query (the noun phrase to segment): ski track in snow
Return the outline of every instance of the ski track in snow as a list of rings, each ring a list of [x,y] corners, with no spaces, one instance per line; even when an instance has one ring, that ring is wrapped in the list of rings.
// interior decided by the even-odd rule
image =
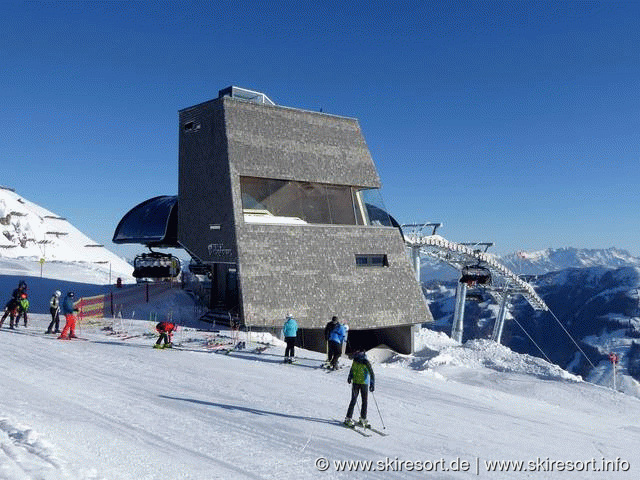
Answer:
[[[8,480],[29,479],[55,480],[68,478],[64,470],[55,456],[51,448],[46,441],[40,439],[39,435],[31,429],[13,422],[7,418],[0,418],[0,478]]]

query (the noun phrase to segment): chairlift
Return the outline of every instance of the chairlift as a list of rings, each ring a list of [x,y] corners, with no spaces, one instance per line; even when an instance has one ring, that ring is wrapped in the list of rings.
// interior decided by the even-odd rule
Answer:
[[[460,283],[465,283],[469,285],[487,285],[491,284],[492,278],[491,273],[489,269],[478,264],[478,265],[465,266],[462,270],[462,274],[460,279]]]
[[[152,251],[151,253],[144,253],[136,256],[134,260],[134,269],[133,276],[138,279],[147,278],[153,279],[174,278],[178,276],[181,270],[180,265],[180,260],[176,257],[170,254],[161,253]]]
[[[466,300],[480,303],[484,301],[484,299],[481,293],[475,292],[468,293],[466,295]]]

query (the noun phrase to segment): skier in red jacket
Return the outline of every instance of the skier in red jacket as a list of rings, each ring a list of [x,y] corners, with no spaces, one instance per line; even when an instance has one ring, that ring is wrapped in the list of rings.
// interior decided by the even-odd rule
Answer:
[[[177,326],[172,323],[163,321],[156,324],[156,329],[159,335],[159,337],[153,348],[170,348],[173,346],[171,340],[173,332],[177,330]],[[163,345],[160,344],[164,341]]]

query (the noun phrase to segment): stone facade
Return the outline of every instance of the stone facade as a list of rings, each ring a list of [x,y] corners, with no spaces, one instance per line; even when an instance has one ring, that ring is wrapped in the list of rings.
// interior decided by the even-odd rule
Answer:
[[[262,105],[227,97],[220,98],[180,111],[179,220],[179,242],[192,254],[208,265],[236,265],[239,284],[238,309],[246,325],[278,330],[288,312],[295,316],[308,342],[323,350],[323,338],[316,338],[333,314],[349,325],[352,340],[358,330],[381,331],[380,335],[366,335],[368,348],[373,343],[395,343],[398,350],[411,350],[407,338],[396,341],[398,336],[410,336],[411,325],[429,322],[432,318],[411,267],[401,235],[397,228],[365,225],[282,225],[246,223],[243,216],[240,180],[242,176],[369,188],[380,188],[380,180],[357,121],[353,119],[277,106]],[[355,255],[386,255],[385,266],[358,266]],[[394,337],[385,338],[384,327],[389,327]]]

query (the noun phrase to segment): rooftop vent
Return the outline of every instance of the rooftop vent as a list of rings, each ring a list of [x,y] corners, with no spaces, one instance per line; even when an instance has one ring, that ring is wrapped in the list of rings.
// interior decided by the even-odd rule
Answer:
[[[230,86],[224,89],[219,90],[219,98],[226,96],[260,104],[275,105],[275,103],[262,93],[246,89],[234,86]]]

